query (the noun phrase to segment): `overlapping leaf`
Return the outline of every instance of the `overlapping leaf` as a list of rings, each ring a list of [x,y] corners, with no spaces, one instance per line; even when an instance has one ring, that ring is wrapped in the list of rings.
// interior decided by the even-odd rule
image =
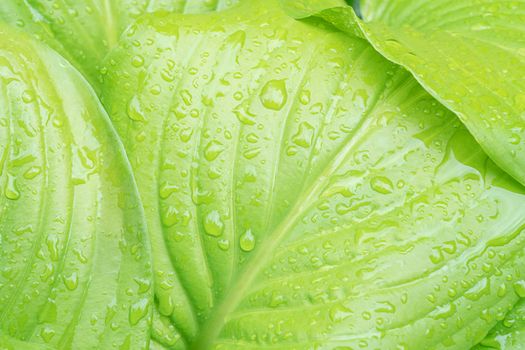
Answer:
[[[58,0],[54,1],[42,0],[1,0],[0,5],[0,19],[33,34],[45,42],[63,55],[88,77],[92,83],[97,84],[101,61],[110,49],[115,46],[123,30],[138,17],[144,13],[162,10],[185,13],[192,13],[205,12],[223,9],[235,4],[238,0]]]
[[[107,116],[93,92],[77,71],[53,51],[2,25],[0,31],[0,328],[0,346],[7,349],[146,349],[148,344],[152,304],[150,253],[143,212],[127,159]]]
[[[148,15],[128,30],[119,47],[108,57],[103,99],[124,143],[136,175],[146,214],[153,244],[156,293],[153,337],[155,346],[175,349],[354,348],[383,349],[466,349],[479,342],[519,299],[524,276],[525,190],[490,161],[459,120],[426,92],[408,72],[381,57],[366,40],[343,33],[313,18],[303,24],[286,17],[275,0],[263,2],[253,1],[219,15],[186,16],[162,14]]]
[[[456,113],[492,159],[521,183],[525,184],[525,86],[522,77],[525,73],[525,0],[508,1],[498,0],[403,0],[399,1],[381,0],[361,0],[363,21],[358,20],[350,7],[338,7],[319,13],[321,8],[328,9],[333,7],[331,3],[305,0],[296,5],[294,1],[283,1],[294,5],[295,9],[290,13],[298,17],[303,17],[316,13],[339,26],[354,31],[356,23],[375,48],[389,59],[409,69],[428,91],[442,103]]]

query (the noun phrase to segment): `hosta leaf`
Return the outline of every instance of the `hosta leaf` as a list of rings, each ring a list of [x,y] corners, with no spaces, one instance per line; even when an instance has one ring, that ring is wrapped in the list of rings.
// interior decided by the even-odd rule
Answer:
[[[354,30],[353,22],[357,22],[364,34],[374,47],[386,57],[410,70],[428,91],[442,103],[456,113],[488,154],[497,164],[523,184],[525,183],[525,84],[522,78],[525,72],[525,0],[488,0],[361,0],[363,21],[355,20],[355,15],[350,7],[328,10],[320,15],[339,25],[347,25]],[[330,3],[311,0],[303,0],[307,7],[312,3],[318,5],[309,13],[332,7]],[[304,18],[307,14],[291,13]]]
[[[517,291],[524,279],[525,189],[490,161],[462,124],[451,112],[428,94],[408,72],[384,59],[363,39],[343,33],[315,18],[302,23],[286,17],[275,0],[250,2],[218,15],[185,16],[164,14],[147,15],[130,28],[107,61],[102,98],[122,138],[136,176],[147,217],[153,248],[156,291],[153,331],[154,348],[283,349],[465,349],[477,344],[519,299]]]
[[[427,0],[409,1],[363,0],[362,4],[364,20],[367,24],[364,31],[377,48],[388,57],[410,69],[423,84],[443,103],[456,113],[496,163],[525,185],[525,81],[521,78],[525,73],[525,1],[488,0]],[[423,16],[429,13],[433,16]]]
[[[189,13],[214,11],[223,9],[234,4],[239,0],[57,0],[53,1],[45,0],[1,0],[0,5],[0,19],[34,34],[60,52],[88,77],[93,83],[97,83],[100,67],[99,63],[116,43],[122,31],[138,17],[144,13],[161,10]]]
[[[49,349],[39,344],[62,349],[146,349],[149,337],[152,297],[150,255],[143,213],[130,168],[121,145],[94,93],[79,73],[55,52],[4,26],[0,26],[0,311],[1,345],[9,349]]]

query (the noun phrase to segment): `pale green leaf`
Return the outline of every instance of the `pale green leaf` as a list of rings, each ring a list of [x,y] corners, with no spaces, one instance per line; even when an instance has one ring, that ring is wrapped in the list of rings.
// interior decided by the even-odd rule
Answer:
[[[4,26],[0,26],[0,322],[1,349],[49,349],[44,345],[61,349],[147,349],[152,311],[151,259],[143,212],[128,162],[121,144],[96,96],[79,73],[64,59],[48,48]]]
[[[361,0],[363,21],[357,20],[351,7],[332,8],[328,1],[304,0],[309,3],[326,5],[317,7],[309,14],[317,14],[340,27],[346,27],[353,31],[356,21],[365,36],[377,50],[390,60],[407,68],[434,97],[457,114],[490,157],[502,168],[525,185],[525,84],[523,78],[525,72],[525,0],[487,0]]]
[[[348,35],[314,18],[301,23],[287,17],[275,1],[253,1],[218,15],[187,16],[163,14],[146,15],[130,28],[107,60],[102,99],[124,143],[139,186],[152,241],[156,291],[152,348],[203,349],[467,349],[478,343],[520,298],[514,288],[525,274],[525,189],[499,169],[485,154],[456,116],[428,94],[408,72],[384,59],[366,40]]]
[[[234,4],[239,0],[57,0],[53,1],[45,0],[1,0],[0,5],[0,20],[22,29],[33,34],[61,53],[89,78],[92,83],[97,83],[101,61],[110,49],[115,46],[123,30],[131,23],[142,14],[161,10],[185,13],[194,13],[221,10]]]

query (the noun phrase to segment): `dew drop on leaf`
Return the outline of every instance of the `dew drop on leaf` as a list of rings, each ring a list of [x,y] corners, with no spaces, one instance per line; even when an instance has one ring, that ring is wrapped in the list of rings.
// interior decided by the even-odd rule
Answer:
[[[67,289],[72,291],[76,289],[78,285],[78,277],[77,273],[72,273],[72,274],[68,276],[64,276],[63,279],[64,285],[65,285]]]
[[[8,173],[7,185],[6,183],[5,194],[6,198],[10,200],[18,200],[20,197],[20,193],[17,186],[16,178]]]
[[[48,327],[45,327],[41,329],[40,334],[41,338],[47,343],[51,342],[51,341],[55,334],[56,333],[52,328]]]
[[[514,284],[514,290],[519,297],[521,298],[525,298],[525,280],[521,280],[515,283]]]
[[[213,161],[214,160],[221,154],[223,150],[223,146],[220,142],[213,140],[215,141],[212,141],[206,146],[204,150],[204,154],[205,158],[209,161]]]
[[[293,136],[293,142],[297,145],[304,148],[307,148],[311,146],[314,135],[315,130],[313,126],[307,122],[304,122],[299,125],[299,129],[297,133]]]
[[[144,58],[142,56],[138,55],[132,58],[131,63],[133,66],[138,68],[144,65]]]
[[[382,176],[373,177],[370,184],[372,189],[376,192],[383,194],[389,194],[393,192],[394,187],[392,183],[388,178]]]
[[[250,228],[240,237],[240,247],[243,251],[248,252],[252,251],[255,247],[255,242],[256,244],[255,238]]]
[[[137,325],[140,321],[142,319],[148,314],[149,304],[149,300],[145,298],[140,300],[132,305],[131,306],[129,312],[129,321],[132,326]]]
[[[221,236],[222,233],[224,229],[224,224],[218,211],[214,210],[215,211],[212,211],[205,217],[203,226],[207,234],[211,236],[217,237]]]
[[[286,84],[284,80],[272,80],[268,81],[261,91],[260,96],[261,103],[268,109],[279,111],[283,108],[287,101],[288,95],[287,96]]]
[[[142,110],[142,107],[140,102],[136,95],[134,96],[129,103],[127,113],[128,111],[128,116],[131,120],[136,121],[142,122],[146,121],[146,118]]]

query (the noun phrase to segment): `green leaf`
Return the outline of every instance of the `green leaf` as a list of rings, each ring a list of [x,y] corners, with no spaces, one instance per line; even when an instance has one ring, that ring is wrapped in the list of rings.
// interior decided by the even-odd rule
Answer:
[[[0,26],[0,300],[0,324],[2,347],[20,349],[47,349],[47,345],[53,348],[70,349],[147,349],[154,291],[151,285],[150,247],[146,234],[145,220],[134,181],[121,144],[95,94],[76,70],[52,50],[5,26]]]
[[[44,0],[1,0],[0,5],[0,20],[22,29],[34,35],[45,42],[63,55],[79,69],[93,83],[97,85],[100,67],[100,63],[110,49],[115,46],[123,30],[144,13],[162,10],[189,13],[207,12],[224,9],[234,4],[239,0],[74,0],[58,0],[54,1]]]
[[[505,316],[504,320],[499,323],[479,345],[473,348],[475,350],[498,349],[499,350],[518,350],[522,348],[525,343],[525,300],[522,299],[509,314]],[[525,296],[525,289],[523,289],[523,285],[520,286],[521,297]]]
[[[162,14],[146,15],[130,28],[107,60],[102,99],[125,145],[139,187],[152,240],[156,290],[154,324],[154,348],[201,349],[300,349],[323,348],[346,349],[465,349],[476,345],[519,299],[513,285],[521,283],[525,272],[525,189],[492,163],[456,116],[427,93],[408,72],[384,59],[365,39],[344,34],[321,20],[295,21],[285,16],[275,0],[248,2],[221,15],[189,16]]]
[[[321,14],[324,18],[330,17],[337,22],[357,22],[366,37],[379,52],[389,59],[407,68],[426,89],[443,104],[456,113],[489,156],[501,167],[521,183],[525,184],[525,84],[521,78],[525,73],[525,30],[522,25],[525,8],[525,0],[510,1],[500,0],[481,1],[477,0],[401,0],[397,1],[383,0],[361,0],[363,21],[358,20],[350,7],[328,10]],[[333,7],[327,2],[323,9]]]

